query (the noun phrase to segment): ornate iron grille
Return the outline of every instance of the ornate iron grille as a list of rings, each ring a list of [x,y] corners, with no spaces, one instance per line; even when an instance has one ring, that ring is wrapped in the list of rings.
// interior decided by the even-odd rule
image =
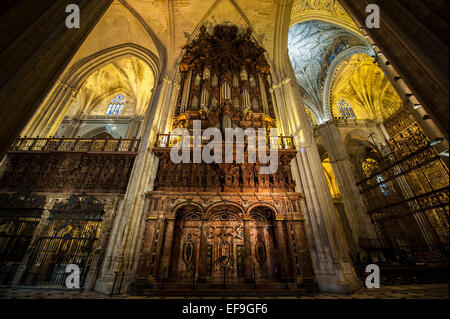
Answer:
[[[30,243],[40,219],[39,217],[31,217],[3,216],[0,215],[0,285],[10,285]]]
[[[361,178],[358,184],[367,201],[370,216],[375,225],[384,246],[390,246],[395,249],[405,249],[411,252],[415,251],[421,254],[428,250],[428,246],[417,237],[415,231],[409,226],[417,223],[413,220],[417,214],[423,214],[433,230],[437,250],[443,251],[448,244],[449,228],[449,195],[448,191],[449,175],[448,169],[416,123],[404,120],[395,125],[391,124],[391,130],[394,134],[388,144],[379,150],[383,157],[376,162],[374,160],[369,175],[364,176],[362,172],[358,172]],[[402,237],[391,227],[398,222],[404,225],[409,225]],[[386,223],[390,224],[391,229],[387,229]],[[401,129],[402,125],[408,126]],[[432,257],[436,260],[440,258]]]
[[[53,212],[31,256],[21,281],[21,285],[32,286],[46,286],[65,287],[66,273],[66,267],[71,264],[75,264],[79,266],[80,270],[80,286],[83,286],[91,265],[93,258],[93,254],[97,246],[102,224],[102,219],[101,214],[96,213],[76,212],[78,213],[57,212]]]

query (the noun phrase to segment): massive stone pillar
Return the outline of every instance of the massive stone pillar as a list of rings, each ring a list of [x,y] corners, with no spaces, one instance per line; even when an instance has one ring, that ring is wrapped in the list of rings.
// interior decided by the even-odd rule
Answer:
[[[0,157],[3,157],[14,139],[18,136],[40,104],[52,87],[86,37],[112,2],[112,0],[66,0],[62,1],[44,0],[40,1],[30,0],[20,0],[6,7],[0,14],[0,33],[2,40],[0,47],[0,68],[5,75],[0,81],[0,93],[2,120],[0,128]],[[81,24],[79,29],[68,29],[64,23],[67,17],[66,8],[70,3],[79,5],[81,16]]]
[[[292,93],[299,90],[297,82],[291,81],[274,90],[279,90],[279,95],[283,95],[284,99],[277,99],[277,105],[280,113],[293,114],[290,119],[297,118],[298,122],[285,123],[288,130],[296,136],[297,144],[299,151],[292,163],[292,167],[297,184],[298,191],[305,195],[303,211],[304,211],[311,245],[312,257],[319,288],[323,291],[347,292],[357,288],[359,284],[348,254],[348,249],[345,245],[339,229],[337,216],[323,171],[317,147],[314,142],[313,134],[307,119],[306,113],[299,91],[296,96]]]
[[[116,219],[99,280],[96,285],[96,290],[105,293],[109,293],[113,284],[114,272],[124,272],[123,291],[126,291],[135,280],[145,227],[145,194],[152,189],[158,163],[158,158],[151,152],[158,132],[163,132],[169,115],[173,108],[179,88],[178,84],[164,77],[160,82],[150,102],[144,123],[142,142],[134,165],[127,191],[119,209],[118,215]],[[164,212],[158,211],[157,215],[159,220]]]
[[[385,55],[386,59],[385,65],[392,65],[412,92],[406,98],[417,98],[448,140],[448,126],[449,88],[448,75],[449,64],[448,36],[448,8],[449,3],[445,0],[428,1],[420,0],[397,1],[387,0],[340,0],[342,5],[360,28],[362,32],[376,44],[377,48],[376,52]],[[380,28],[366,28],[367,13],[365,8],[370,4],[377,4],[380,8]]]
[[[348,153],[334,121],[330,121],[320,126],[321,135],[326,149],[341,193],[346,215],[350,225],[354,241],[358,246],[359,239],[376,239],[377,236],[367,212],[363,198],[357,185],[356,181]]]
[[[150,264],[152,261],[152,250],[154,247],[154,237],[156,229],[157,217],[150,216],[146,218],[146,224],[145,229],[146,227],[145,235],[143,241],[143,245],[141,253],[142,257],[143,256],[137,276],[137,279],[147,280],[151,277],[150,268]]]
[[[319,154],[304,106],[301,94],[287,51],[288,34],[292,1],[286,0],[280,0],[278,4],[275,31],[275,40],[273,66],[274,83],[271,89],[274,99],[274,103],[283,133],[294,135],[298,151],[296,156],[291,163],[292,169],[297,186],[296,191],[303,193],[305,197],[302,202],[307,232],[311,246],[311,253],[317,282],[321,291],[346,292],[352,291],[360,286],[360,282],[357,277],[348,254],[348,249],[345,245],[338,225],[338,221],[332,200],[324,174]]]
[[[41,104],[36,113],[21,133],[22,136],[33,137],[49,137],[55,134],[72,102],[75,98],[77,93],[75,89],[70,87],[59,80],[58,80],[50,92]],[[75,130],[76,123],[71,123],[71,126],[66,131],[67,134],[64,136],[68,136]]]

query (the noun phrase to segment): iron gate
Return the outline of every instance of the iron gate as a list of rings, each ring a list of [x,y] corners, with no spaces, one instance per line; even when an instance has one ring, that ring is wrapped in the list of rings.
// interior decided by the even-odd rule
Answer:
[[[27,216],[19,217],[12,215],[1,213],[0,218],[0,285],[10,285],[21,262],[30,243],[37,226],[39,222],[40,218],[35,216]]]
[[[84,283],[93,259],[93,254],[97,246],[102,224],[102,219],[101,214],[88,214],[84,212],[75,214],[65,213],[53,213],[48,222],[42,235],[38,240],[37,244],[31,256],[21,281],[21,285],[32,286],[44,286],[65,287],[66,273],[66,267],[71,264],[75,264],[79,266],[80,270],[80,286],[82,287]]]

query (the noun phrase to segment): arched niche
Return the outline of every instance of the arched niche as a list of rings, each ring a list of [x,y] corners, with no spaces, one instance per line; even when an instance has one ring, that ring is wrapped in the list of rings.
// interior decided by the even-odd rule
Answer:
[[[84,100],[78,102],[77,97],[83,89],[83,84],[93,76],[96,76],[104,67],[109,68],[116,67],[123,61],[134,60],[145,66],[151,74],[151,79],[146,87],[140,89],[152,93],[155,87],[160,74],[159,62],[156,55],[146,49],[133,44],[124,44],[119,46],[107,49],[92,55],[77,62],[65,73],[54,87],[36,113],[28,124],[22,135],[33,136],[50,136],[55,135],[66,115],[70,115],[76,117],[87,116],[81,113],[86,106]],[[92,101],[88,100],[89,104],[98,102],[110,94],[121,91],[126,92],[127,90],[122,86],[118,85],[107,89],[98,96],[94,96]],[[136,101],[137,105],[142,109],[137,111],[143,116],[146,114],[148,101]],[[118,74],[124,78],[128,77],[119,67]],[[74,112],[68,113],[75,104]],[[131,95],[135,99],[139,100],[139,97]]]

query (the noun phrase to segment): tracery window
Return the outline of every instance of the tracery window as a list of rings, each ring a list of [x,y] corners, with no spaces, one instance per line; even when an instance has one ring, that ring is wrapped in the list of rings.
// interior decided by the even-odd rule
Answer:
[[[337,105],[341,114],[342,117],[349,119],[356,119],[356,116],[351,106],[343,99],[340,99],[337,101]]]
[[[121,113],[123,109],[126,99],[125,95],[123,93],[119,93],[115,98],[113,98],[109,105],[105,114],[105,116],[120,116]]]
[[[390,196],[390,193],[387,186],[384,182],[384,178],[379,174],[377,175],[376,176],[377,182],[380,183],[379,186],[381,191],[384,196]]]
[[[329,57],[328,60],[330,64],[331,64],[335,57],[334,53],[332,52],[331,52]]]

